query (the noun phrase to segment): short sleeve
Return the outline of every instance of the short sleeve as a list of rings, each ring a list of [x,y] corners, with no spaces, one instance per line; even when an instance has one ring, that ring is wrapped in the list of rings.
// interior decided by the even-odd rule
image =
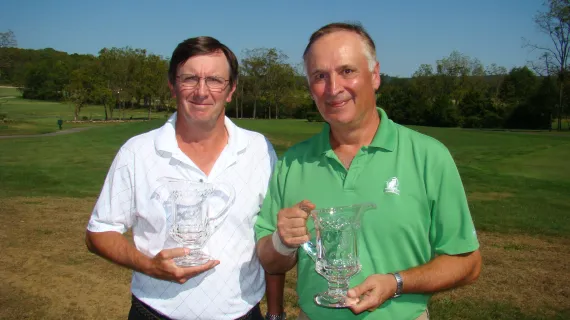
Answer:
[[[277,214],[282,207],[282,203],[280,181],[279,177],[282,166],[281,160],[278,160],[270,180],[267,192],[263,201],[262,207],[255,224],[255,229],[256,241],[258,241],[262,238],[271,234],[276,230],[277,218]]]
[[[114,159],[106,177],[104,184],[89,221],[87,228],[89,231],[96,232],[116,231],[122,233],[126,232],[133,224],[135,208],[134,193],[135,192],[133,171],[134,167],[134,157],[132,153],[125,149],[121,148]]]
[[[430,239],[433,251],[439,255],[443,254],[454,255],[471,252],[477,250],[479,246],[476,232],[469,208],[463,184],[456,165],[452,157],[447,148],[443,147],[441,151],[436,154],[438,158],[433,160],[433,165],[428,166],[430,181],[428,188],[428,195],[431,201],[431,216]]]

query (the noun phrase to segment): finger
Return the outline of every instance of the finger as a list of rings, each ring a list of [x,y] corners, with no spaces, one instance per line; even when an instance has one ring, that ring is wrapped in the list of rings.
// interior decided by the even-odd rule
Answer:
[[[287,241],[286,245],[293,247],[296,247],[301,245],[309,241],[310,240],[308,235],[305,235],[305,236],[290,238]]]
[[[316,207],[313,203],[308,200],[303,200],[295,205],[295,207],[296,207],[303,211],[307,213],[307,217],[310,212],[310,211],[315,209]]]
[[[165,249],[160,252],[157,255],[158,258],[163,260],[172,259],[178,257],[184,256],[190,253],[189,249],[185,248],[173,248],[171,249]]]
[[[378,306],[377,298],[376,300],[373,295],[364,295],[357,304],[354,305],[349,308],[356,314],[358,314],[366,310],[370,310],[371,311],[375,310]]]
[[[350,289],[347,293],[348,296],[353,298],[357,298],[363,295],[369,291],[373,290],[375,286],[373,281],[369,278],[367,278],[364,282]]]
[[[221,262],[217,260],[211,260],[206,263],[202,265],[198,266],[188,267],[183,267],[184,272],[183,277],[187,278],[188,277],[192,277],[213,268],[218,265]]]
[[[290,238],[299,237],[303,236],[308,235],[308,231],[306,227],[304,226],[300,227],[281,229],[281,233],[282,232],[284,238]]]
[[[296,218],[304,220],[306,220],[309,215],[309,213],[297,207],[293,207],[285,210],[281,213],[281,217],[285,219],[292,219]]]
[[[302,216],[291,216],[289,217],[285,217],[279,221],[278,222],[278,227],[282,228],[283,229],[287,229],[294,228],[305,227],[307,223],[305,218]]]

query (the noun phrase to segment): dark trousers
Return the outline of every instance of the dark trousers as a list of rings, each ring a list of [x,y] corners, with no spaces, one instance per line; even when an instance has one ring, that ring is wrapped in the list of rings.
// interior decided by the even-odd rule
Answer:
[[[132,302],[128,317],[128,320],[171,320],[171,319],[159,313],[155,310],[141,301],[132,294]],[[257,305],[250,310],[247,314],[236,319],[237,320],[264,320],[258,303]]]

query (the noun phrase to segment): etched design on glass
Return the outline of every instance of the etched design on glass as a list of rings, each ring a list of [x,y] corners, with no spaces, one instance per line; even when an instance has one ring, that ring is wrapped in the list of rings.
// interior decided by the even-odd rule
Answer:
[[[194,266],[201,265],[213,259],[203,251],[205,244],[220,225],[235,199],[235,191],[231,185],[222,183],[209,183],[170,179],[164,181],[168,194],[168,198],[165,204],[171,211],[174,218],[169,233],[170,237],[183,247],[189,249],[189,255],[173,259],[178,266]]]
[[[312,210],[310,214],[314,222],[316,235],[315,242],[307,242],[302,245],[303,250],[315,261],[315,271],[328,281],[328,290],[315,295],[314,301],[318,305],[336,308],[348,307],[357,303],[358,299],[351,299],[347,297],[350,278],[361,270],[358,254],[358,234],[360,227],[361,216],[366,211],[377,207],[372,203],[364,203],[355,205]]]

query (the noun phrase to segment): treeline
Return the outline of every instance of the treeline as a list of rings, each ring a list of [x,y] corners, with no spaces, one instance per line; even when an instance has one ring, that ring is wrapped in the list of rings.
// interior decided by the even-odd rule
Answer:
[[[384,106],[395,121],[405,124],[446,127],[550,129],[554,117],[562,116],[563,109],[558,106],[559,91],[556,85],[556,79],[549,77],[539,77],[527,67],[516,67],[509,72],[504,68],[493,64],[485,68],[478,59],[474,59],[455,51],[448,57],[436,61],[435,66],[425,64],[420,66],[411,79],[384,77],[377,101],[378,105]],[[563,85],[570,88],[570,81]]]
[[[75,107],[75,118],[77,119],[82,107],[88,104],[102,105],[105,112],[105,120],[113,119],[114,111],[126,108],[148,108],[150,117],[150,111],[165,109],[172,105],[168,86],[165,80],[168,66],[167,61],[158,55],[150,54],[143,49],[121,48],[102,49],[97,56],[89,55],[68,54],[51,49],[36,50],[12,48],[0,48],[0,56],[4,62],[0,78],[1,83],[14,85],[20,87],[24,98],[57,101],[71,101]],[[123,113],[119,112],[119,118]]]
[[[75,106],[75,116],[78,117],[82,107],[88,104],[102,105],[105,110],[105,120],[114,118],[114,110],[119,110],[118,117],[123,116],[121,110],[125,108],[148,108],[149,118],[152,111],[174,110],[175,104],[170,93],[167,80],[168,60],[155,54],[149,54],[145,49],[121,48],[103,48],[97,56],[89,55],[68,54],[51,49],[36,50],[5,47],[0,49],[0,84],[7,84],[20,87],[24,98],[57,101],[71,101]],[[277,49],[258,48],[244,52],[244,57],[240,62],[240,76],[233,103],[228,107],[235,109],[229,113],[237,117],[260,118],[280,118],[303,117],[312,106],[312,102],[307,91],[305,77],[285,61],[289,58]]]
[[[479,60],[473,59],[458,52],[452,52],[449,56],[437,61],[432,65],[427,64],[421,65],[411,78],[399,78],[382,75],[382,83],[377,95],[377,104],[385,109],[394,120],[401,124],[477,128],[507,128],[550,129],[553,118],[562,117],[565,106],[559,107],[559,96],[556,79],[539,76],[526,67],[513,68],[509,73],[504,67],[493,65],[484,67]],[[74,103],[76,119],[84,105],[90,104],[101,105],[105,111],[105,120],[121,118],[125,108],[145,108],[150,116],[153,111],[174,111],[175,103],[172,99],[167,82],[168,60],[143,49],[123,48],[103,48],[97,56],[69,54],[51,49],[35,50],[5,47],[0,49],[0,83],[14,85],[22,88],[24,98],[59,101],[68,101]],[[241,118],[306,118],[314,115],[316,108],[308,92],[307,82],[302,70],[302,65],[290,65],[286,54],[275,48],[259,48],[244,51],[240,64],[240,75],[237,89],[227,112],[229,116]]]

